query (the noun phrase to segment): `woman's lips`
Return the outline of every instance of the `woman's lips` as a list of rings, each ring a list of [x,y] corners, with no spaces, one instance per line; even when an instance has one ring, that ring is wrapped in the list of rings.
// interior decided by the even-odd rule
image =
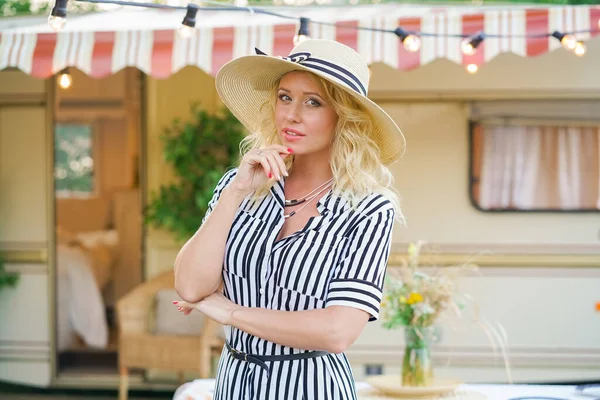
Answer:
[[[296,130],[292,129],[283,129],[283,134],[285,139],[292,142],[297,141],[303,138],[304,134]],[[289,134],[292,133],[294,134]]]

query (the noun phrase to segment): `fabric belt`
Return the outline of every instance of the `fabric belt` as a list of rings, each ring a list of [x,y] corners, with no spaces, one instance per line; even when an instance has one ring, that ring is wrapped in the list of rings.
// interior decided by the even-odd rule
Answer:
[[[278,355],[261,355],[247,354],[237,350],[230,346],[227,341],[225,344],[231,355],[236,359],[255,364],[261,367],[266,373],[269,378],[269,369],[265,362],[274,361],[282,361],[297,360],[321,357],[329,354],[328,352],[322,351],[310,351],[301,353]]]

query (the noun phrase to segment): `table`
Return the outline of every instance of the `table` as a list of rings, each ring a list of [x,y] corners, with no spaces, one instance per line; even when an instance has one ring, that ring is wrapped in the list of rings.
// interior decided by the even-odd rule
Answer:
[[[482,394],[481,398],[488,400],[600,400],[600,387],[598,387],[588,393],[583,393],[577,390],[576,386],[562,385],[524,385],[516,384],[512,385],[504,384],[465,384],[458,387],[458,392],[476,392]],[[214,386],[214,380],[210,379],[198,379],[191,382],[187,382],[178,388],[174,395],[173,400],[211,400]],[[356,386],[359,393],[359,399],[368,398],[363,393],[373,388],[365,382],[357,382]],[[462,396],[451,396],[457,400]]]

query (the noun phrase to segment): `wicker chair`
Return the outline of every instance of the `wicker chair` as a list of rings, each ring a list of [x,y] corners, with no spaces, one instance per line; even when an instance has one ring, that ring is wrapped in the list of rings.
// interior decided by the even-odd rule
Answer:
[[[126,400],[128,396],[128,376],[130,368],[137,368],[148,369],[152,368],[179,371],[180,380],[183,379],[183,371],[194,370],[198,372],[199,378],[209,378],[211,374],[211,354],[213,350],[220,352],[224,344],[223,340],[217,333],[220,325],[211,319],[206,318],[203,327],[203,332],[200,336],[166,335],[151,334],[148,329],[156,294],[159,290],[174,288],[174,272],[169,271],[139,285],[117,302],[117,313],[119,329],[119,349],[118,353],[120,377],[119,400]]]

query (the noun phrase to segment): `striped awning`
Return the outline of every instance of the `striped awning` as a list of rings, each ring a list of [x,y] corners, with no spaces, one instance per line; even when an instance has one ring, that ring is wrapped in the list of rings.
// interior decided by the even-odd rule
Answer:
[[[94,77],[100,78],[114,73],[125,67],[135,67],[156,78],[165,78],[186,66],[196,66],[213,76],[224,63],[241,55],[253,54],[256,46],[269,55],[287,55],[293,46],[292,39],[298,28],[297,21],[244,12],[199,12],[195,36],[186,39],[179,37],[177,29],[186,11],[126,8],[70,18],[64,30],[58,33],[52,32],[43,18],[21,19],[4,18],[0,23],[0,69],[17,68],[35,77],[46,78],[67,67],[75,67]],[[370,63],[381,62],[401,70],[410,70],[442,58],[463,65],[481,65],[506,52],[531,58],[559,48],[561,44],[554,38],[524,38],[524,34],[545,34],[557,30],[563,32],[596,30],[576,36],[582,41],[599,34],[600,6],[511,7],[464,6],[430,7],[383,4],[369,6],[297,8],[276,8],[278,12],[297,17],[304,16],[316,21],[336,22],[336,26],[311,24],[311,37],[337,40],[354,48]],[[350,29],[359,26],[393,29],[401,25],[405,30],[449,34],[474,34],[480,31],[509,36],[501,38],[487,38],[472,56],[462,55],[459,38],[437,37],[421,37],[422,48],[416,53],[407,52],[394,34]]]

